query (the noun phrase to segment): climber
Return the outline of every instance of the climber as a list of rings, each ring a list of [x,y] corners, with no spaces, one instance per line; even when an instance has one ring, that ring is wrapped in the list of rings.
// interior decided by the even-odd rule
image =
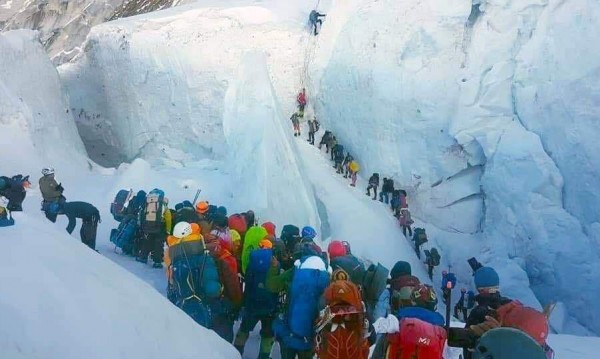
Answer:
[[[335,156],[334,149],[337,145],[337,140],[336,136],[332,135],[330,138],[328,143],[327,144],[327,148],[330,152],[331,156],[331,161],[334,161]]]
[[[350,280],[358,286],[362,286],[362,282],[366,271],[364,264],[356,256],[352,255],[350,248],[350,244],[347,242],[332,240],[328,246],[327,252],[329,256],[331,267],[333,271],[340,269],[347,273]]]
[[[62,207],[67,199],[63,195],[64,189],[61,184],[56,182],[55,176],[55,172],[53,168],[48,167],[41,170],[43,175],[39,180],[39,187],[43,198],[42,207],[42,211],[44,211],[47,218],[52,222],[56,222],[57,215],[62,213]]]
[[[202,230],[202,235],[205,236],[209,234],[212,230],[212,221],[209,217],[209,203],[206,201],[201,201],[196,204],[196,212],[198,216],[198,222],[197,222],[200,226]]]
[[[267,275],[266,288],[273,293],[287,293],[283,311],[273,322],[273,329],[276,339],[279,343],[281,352],[281,359],[313,359],[314,347],[315,322],[321,308],[321,296],[329,284],[330,278],[327,265],[320,256],[309,255],[300,257],[295,263],[295,267],[280,274],[279,264],[276,259],[272,261]]]
[[[9,210],[7,209],[9,202],[9,201],[6,197],[2,196],[0,196],[0,227],[6,227],[11,226],[15,224],[15,220],[14,219],[11,215]]]
[[[404,207],[397,211],[397,216],[398,220],[403,232],[404,236],[406,236],[408,231],[408,236],[412,236],[412,229],[411,225],[415,222],[412,219],[411,213],[408,207]]]
[[[276,316],[278,307],[278,294],[271,292],[266,289],[267,274],[272,264],[278,266],[273,249],[273,243],[268,239],[264,239],[259,242],[259,248],[251,252],[249,263],[244,278],[245,282],[244,293],[244,308],[240,328],[235,338],[234,345],[239,352],[243,355],[245,345],[250,333],[260,321],[261,327],[260,334],[261,338],[258,359],[269,359],[274,340],[272,325],[273,320]]]
[[[322,137],[320,142],[318,146],[319,150],[321,150],[323,145],[327,146],[326,147],[326,153],[330,152],[329,151],[329,145],[328,145],[331,139],[332,135],[333,134],[329,131],[325,131],[324,135]]]
[[[356,160],[352,160],[348,166],[350,174],[351,182],[351,186],[354,187],[356,186],[357,177],[357,173],[360,171],[360,167],[357,161]]]
[[[393,179],[389,178],[384,178],[383,180],[383,184],[379,197],[380,202],[384,202],[384,197],[386,202],[384,203],[389,204],[390,195],[393,193],[394,189],[394,183]]]
[[[372,189],[374,190],[374,194],[372,199],[375,200],[377,199],[377,189],[379,185],[379,174],[377,173],[373,173],[373,175],[369,178],[367,190],[366,195],[370,196],[370,190]]]
[[[342,167],[344,171],[344,178],[348,178],[350,174],[350,170],[349,167],[350,163],[355,159],[353,157],[348,151],[342,163]]]
[[[309,128],[309,137],[308,142],[312,145],[316,144],[315,143],[315,141],[314,134],[318,131],[319,125],[316,119],[316,117],[314,117],[311,121],[309,118],[308,122]]]
[[[153,268],[163,268],[164,244],[168,235],[172,232],[172,214],[168,207],[168,200],[162,190],[155,188],[147,194],[144,207],[140,214],[139,222],[144,236],[137,261],[145,264],[148,260],[148,255],[152,254]]]
[[[9,202],[6,208],[10,211],[14,212],[18,211],[22,211],[22,203],[26,196],[26,189],[30,188],[31,184],[29,180],[29,176],[25,176],[18,174],[10,178],[4,176],[0,177],[0,196],[4,196]]]
[[[336,168],[336,173],[341,174],[342,172],[342,164],[344,160],[345,157],[344,152],[344,146],[338,143],[334,148],[333,151],[335,152],[334,163],[334,168]]]
[[[70,235],[76,227],[76,218],[82,218],[82,223],[80,231],[80,235],[82,243],[95,250],[97,229],[97,225],[101,220],[98,209],[89,203],[77,201],[75,202],[65,202],[63,206],[63,211],[69,221],[66,230]]]
[[[303,117],[304,113],[304,110],[307,103],[306,95],[306,91],[304,87],[301,92],[297,95],[297,100],[299,115],[299,117]]]
[[[312,10],[309,16],[309,20],[314,29],[314,32],[313,30],[315,36],[318,35],[318,30],[322,25],[322,20],[318,18],[321,17],[326,17],[326,14],[322,14],[316,11],[317,10]]]
[[[301,116],[300,116],[299,112],[295,112],[290,118],[291,121],[293,125],[294,132],[294,136],[297,137],[301,135],[299,118],[303,117]]]

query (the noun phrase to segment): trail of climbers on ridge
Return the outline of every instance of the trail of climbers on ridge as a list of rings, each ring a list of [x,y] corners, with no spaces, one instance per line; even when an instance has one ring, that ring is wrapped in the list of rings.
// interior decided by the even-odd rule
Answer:
[[[332,167],[321,152],[301,137],[296,146],[301,155],[303,167],[303,171],[313,185],[315,194],[326,207],[329,224],[331,229],[332,239],[345,240],[351,244],[354,252],[360,257],[375,262],[379,261],[390,269],[397,260],[404,260],[411,263],[416,276],[425,280],[427,274],[421,261],[417,259],[414,250],[404,236],[396,220],[386,209],[384,205],[377,201],[373,201],[364,194],[361,187],[354,188],[349,186],[345,180],[334,172]],[[350,227],[348,223],[355,224]]]

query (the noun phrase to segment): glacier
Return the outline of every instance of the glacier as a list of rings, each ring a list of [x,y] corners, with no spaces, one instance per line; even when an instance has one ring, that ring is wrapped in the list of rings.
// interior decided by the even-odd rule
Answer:
[[[107,177],[118,176],[117,184],[99,184],[105,204],[118,187],[148,185],[151,177],[185,199],[193,187],[210,188],[203,195],[242,211],[254,206],[280,226],[290,219],[323,227],[323,236],[350,240],[360,255],[389,264],[407,252],[406,243],[399,243],[393,220],[364,197],[343,201],[344,196],[361,196],[329,178],[315,153],[285,133],[299,88],[306,87],[310,96],[307,117],[315,115],[361,163],[360,187],[372,171],[393,179],[409,192],[409,203],[418,224],[427,227],[432,243],[442,249],[445,264],[460,274],[462,286],[471,285],[466,258],[473,256],[499,269],[504,293],[537,307],[550,302],[560,302],[551,324],[556,332],[587,335],[600,333],[600,313],[593,294],[600,292],[600,212],[598,184],[599,56],[592,45],[600,33],[595,21],[600,13],[600,3],[590,0],[515,0],[398,2],[389,0],[321,1],[319,7],[329,14],[318,37],[310,36],[305,25],[310,6],[298,1],[202,1],[181,7],[93,26],[80,54],[57,70],[61,81],[32,33],[11,32],[0,36],[0,73],[1,143],[6,146],[21,137],[25,152],[2,160],[2,169],[19,170],[24,162],[32,170],[50,162]],[[110,171],[97,166],[115,167],[130,160],[135,162]],[[74,170],[64,176],[67,181],[78,181]],[[280,202],[293,187],[298,193]]]

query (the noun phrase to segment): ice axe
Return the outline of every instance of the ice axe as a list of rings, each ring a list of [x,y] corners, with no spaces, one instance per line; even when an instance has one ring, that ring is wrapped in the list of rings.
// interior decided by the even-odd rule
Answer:
[[[201,192],[201,189],[198,189],[195,195],[193,202],[192,201],[193,206],[195,206]]]

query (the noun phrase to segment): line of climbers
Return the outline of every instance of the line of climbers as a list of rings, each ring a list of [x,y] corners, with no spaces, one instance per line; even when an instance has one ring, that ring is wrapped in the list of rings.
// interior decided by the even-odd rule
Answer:
[[[183,201],[170,210],[162,191],[152,190],[142,202],[143,193],[124,190],[118,193],[110,210],[121,225],[111,234],[111,240],[126,253],[147,255],[147,251],[136,248],[135,231],[125,229],[131,220],[144,231],[138,220],[151,214],[164,213],[158,226],[165,229],[167,249],[165,256],[168,299],[201,325],[214,331],[237,348],[243,354],[250,333],[259,322],[261,339],[258,359],[269,359],[274,342],[278,341],[283,359],[334,358],[368,358],[370,345],[376,344],[373,358],[442,358],[445,344],[465,348],[465,358],[486,358],[490,352],[495,353],[494,340],[484,341],[501,326],[517,328],[512,333],[499,333],[511,340],[521,339],[524,348],[535,349],[545,357],[544,350],[550,351],[545,342],[548,329],[546,316],[500,295],[498,274],[490,267],[474,266],[474,279],[479,295],[461,296],[464,307],[455,307],[455,313],[467,315],[465,328],[449,328],[449,310],[445,319],[435,310],[438,302],[436,291],[413,276],[409,262],[398,261],[390,271],[382,265],[362,261],[352,254],[350,243],[335,240],[328,243],[327,251],[323,251],[315,241],[317,234],[314,228],[285,225],[277,238],[275,224],[268,222],[258,225],[253,211],[228,216],[226,208],[212,205],[207,202]],[[457,279],[450,274],[445,274],[442,289],[449,308],[452,288]],[[242,320],[238,331],[234,336],[234,322]],[[159,193],[158,199],[148,200],[152,193]],[[533,359],[542,357],[529,354]]]
[[[407,192],[403,189],[395,189],[393,179],[383,177],[383,185],[379,194],[379,201],[390,205],[391,211],[401,227],[405,237],[408,235],[414,243],[415,252],[420,260],[421,258],[421,247],[429,241],[424,228],[416,228],[413,235],[412,227],[413,222],[407,201]],[[343,174],[344,178],[349,178],[351,182],[350,186],[355,187],[360,166],[348,150],[345,154],[344,151],[344,146],[338,142],[336,136],[330,131],[326,130],[321,139],[318,145],[320,151],[325,145],[326,153],[331,153],[330,159],[334,163],[333,166],[338,174]],[[438,250],[434,246],[433,248],[424,250],[425,258],[424,263],[427,267],[430,279],[433,279],[433,271],[435,267],[440,265],[441,257]],[[379,173],[373,173],[369,179],[366,191],[366,196],[371,196],[371,189],[373,192],[372,199],[377,201],[377,193],[380,183],[380,178]],[[314,119],[308,121],[309,129],[309,143],[314,144],[314,135],[319,129],[319,123]],[[302,112],[306,102],[305,88],[297,97],[299,109],[295,115]],[[293,127],[299,129],[299,121]]]
[[[63,214],[68,218],[68,224],[66,230],[70,235],[76,227],[76,221],[78,218],[82,220],[80,235],[82,242],[95,251],[98,222],[100,224],[101,218],[98,209],[89,203],[78,201],[67,202],[63,194],[64,190],[62,184],[57,181],[55,177],[55,170],[49,167],[42,169],[42,176],[39,180],[39,186],[43,199],[40,209],[44,212],[47,219],[54,223],[56,222],[58,215]],[[19,174],[9,178],[4,176],[0,177],[0,227],[5,226],[14,225],[14,219],[10,214],[11,211],[23,211],[22,204],[26,196],[26,189],[32,187],[28,176],[24,176]]]

